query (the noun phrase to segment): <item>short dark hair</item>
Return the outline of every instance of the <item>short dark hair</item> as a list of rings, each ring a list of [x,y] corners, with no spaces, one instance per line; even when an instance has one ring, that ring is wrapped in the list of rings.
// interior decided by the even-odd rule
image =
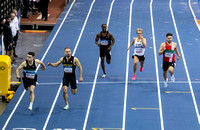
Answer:
[[[172,33],[168,33],[167,32],[166,37],[171,36],[173,36]]]
[[[105,25],[107,26],[107,24],[106,24],[102,24],[101,27],[103,27]]]
[[[69,47],[65,47],[64,50],[65,51],[67,49],[71,49]]]
[[[28,55],[32,55],[34,58],[35,54],[34,52],[33,52],[28,52]]]

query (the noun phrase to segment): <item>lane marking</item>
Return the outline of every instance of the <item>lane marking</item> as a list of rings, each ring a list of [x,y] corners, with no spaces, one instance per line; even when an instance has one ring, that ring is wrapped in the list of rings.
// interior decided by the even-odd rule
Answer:
[[[132,108],[130,109],[137,110],[161,110],[158,108]]]
[[[195,15],[192,7],[191,6],[191,0],[188,1],[190,9],[192,14],[197,27],[200,32],[200,27],[198,23],[197,19]]]
[[[182,91],[166,91],[164,92],[170,94],[173,93],[190,93],[192,92]]]
[[[128,81],[128,84],[157,84],[157,81]],[[127,83],[123,81],[121,82],[96,82],[96,84],[123,84]],[[60,82],[54,82],[50,83],[37,83],[37,85],[51,85],[60,84]],[[170,83],[168,84],[187,84],[190,82],[186,81],[177,81],[173,83],[168,82]],[[92,84],[95,82],[78,82],[78,84]],[[196,84],[200,84],[200,81],[191,81],[191,83]],[[164,83],[164,81],[159,81],[159,83]]]
[[[74,4],[74,2],[77,0],[74,0],[67,12],[64,18],[57,31],[56,32],[56,33],[51,41],[51,42],[48,47],[41,60],[42,62],[46,56],[46,55],[51,47],[60,30],[69,13],[70,12],[72,7]],[[24,95],[26,91],[27,90],[24,90],[15,106],[9,117],[3,127],[2,130],[6,130],[5,129],[7,126],[11,118],[16,110]],[[37,72],[40,66],[39,64],[36,70],[36,72]]]
[[[126,70],[126,75],[125,84],[124,99],[123,115],[123,118],[122,129],[125,130],[126,124],[126,112],[127,98],[128,83],[128,79],[129,65],[129,58],[130,52],[128,49],[127,53],[127,57]],[[129,23],[128,38],[128,42],[127,47],[128,45],[127,49],[129,47],[131,40],[130,42],[131,37],[131,33],[132,19],[132,11],[134,0],[132,0],[130,4],[130,8],[129,19]]]
[[[93,0],[93,1],[90,6],[90,9],[89,10],[83,26],[80,34],[75,47],[73,52],[72,55],[74,55],[76,51],[78,46],[84,30],[88,20],[90,14],[92,9],[95,2],[95,0]],[[48,123],[52,113],[56,103],[62,87],[62,81],[60,85],[60,86],[55,98],[53,103],[51,109],[47,118],[44,126],[43,129],[44,130],[46,129]],[[77,0],[72,1],[74,2]]]
[[[151,0],[150,5],[151,22],[152,28],[153,43],[154,49],[155,63],[156,74],[157,80],[158,97],[160,111],[158,112],[160,112],[160,116],[161,130],[164,130],[163,114],[162,111],[162,103],[160,91],[160,83],[158,70],[157,55],[155,39],[154,24],[153,15],[152,6],[153,0]]]
[[[182,47],[181,41],[180,40],[178,31],[175,20],[173,12],[172,5],[171,7],[172,0],[170,0],[169,5],[171,13],[171,14],[173,21],[174,26],[176,33],[176,34],[178,41],[181,52],[182,57],[184,65],[186,72],[186,73],[188,80],[190,89],[192,96],[193,101],[195,109],[199,124],[200,124],[200,117],[198,108],[195,97],[193,90],[193,88],[191,82],[189,73],[186,62],[184,54]]]
[[[99,70],[100,64],[100,56],[98,62],[95,76],[92,89],[89,102],[88,105],[86,116],[84,121],[83,130],[87,129],[86,128],[87,123],[89,115],[92,102],[95,89],[96,85],[97,78]],[[109,15],[108,14],[107,24],[107,28],[108,30],[110,18],[112,10],[113,5],[115,1],[116,0],[113,0],[110,6]]]

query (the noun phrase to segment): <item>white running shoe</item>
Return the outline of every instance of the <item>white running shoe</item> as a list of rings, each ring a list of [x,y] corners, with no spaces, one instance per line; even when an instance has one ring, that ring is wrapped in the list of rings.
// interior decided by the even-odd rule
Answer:
[[[164,87],[167,88],[168,86],[168,78],[165,82],[164,80]]]
[[[29,107],[28,110],[31,111],[32,111],[32,107]]]
[[[175,77],[173,75],[171,78],[171,82],[175,82]]]
[[[103,73],[102,78],[105,78],[106,76],[106,74],[104,74]]]
[[[65,110],[69,109],[69,105],[67,105],[64,107],[64,111]]]

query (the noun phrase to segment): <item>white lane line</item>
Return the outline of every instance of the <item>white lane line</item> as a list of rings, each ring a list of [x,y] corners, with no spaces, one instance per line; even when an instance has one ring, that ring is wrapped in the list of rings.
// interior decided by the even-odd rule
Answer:
[[[75,47],[73,52],[72,55],[74,55],[76,51],[78,46],[84,30],[86,25],[92,9],[95,2],[95,0],[93,0],[93,1],[90,6],[90,9],[89,10],[83,26],[80,34]],[[55,98],[50,111],[46,120],[45,124],[43,128],[43,130],[45,130],[47,126],[52,113],[56,103],[62,87],[62,81],[60,85],[60,86]]]
[[[99,70],[100,64],[100,58],[99,58],[97,67],[95,76],[92,89],[89,102],[88,105],[87,111],[84,123],[83,128],[83,130],[86,130],[87,123],[89,115],[92,102],[95,89],[96,85],[97,78]],[[116,0],[113,0],[110,6],[109,15],[108,14],[107,24],[107,28],[108,30],[110,18],[112,10],[113,5],[115,1]]]
[[[74,0],[67,12],[64,18],[57,31],[56,32],[56,33],[51,41],[51,42],[48,47],[41,60],[42,61],[43,61],[52,45],[59,32],[61,28],[69,13],[70,12],[73,5],[76,0]],[[1,129],[5,130],[5,129],[7,126],[11,118],[16,110],[24,95],[26,91],[27,90],[24,90],[15,106],[9,117],[4,125],[5,126]],[[36,70],[37,73],[39,67],[41,66],[39,65]]]
[[[128,81],[128,84],[157,84],[157,81]],[[120,82],[96,82],[96,84],[124,84],[127,82],[125,81],[121,81],[123,82],[118,81]],[[60,82],[53,82],[51,83],[37,83],[37,85],[60,85]],[[173,84],[187,84],[190,82],[186,81],[177,81],[173,82]],[[80,82],[77,84],[92,84],[95,82]],[[200,84],[200,81],[191,81],[191,83],[196,84]],[[159,83],[164,83],[164,81],[159,81]],[[170,82],[169,83],[170,85]]]
[[[129,58],[130,52],[128,49],[127,53],[127,57],[126,70],[126,74],[125,85],[124,100],[123,116],[122,130],[125,130],[126,124],[126,112],[127,98],[128,83],[128,79],[129,65]],[[131,33],[132,21],[132,9],[134,1],[135,0],[132,0],[130,6],[129,20],[129,24],[128,37],[128,45],[127,49],[129,47],[131,40],[130,42],[131,37]]]
[[[169,5],[171,13],[171,14],[173,21],[173,22],[175,29],[178,41],[181,52],[182,57],[184,65],[186,72],[187,77],[188,79],[189,85],[191,92],[194,105],[198,120],[198,121],[200,125],[200,117],[198,108],[195,97],[193,90],[193,87],[192,86],[190,77],[187,66],[184,54],[182,47],[182,46],[179,35],[175,20],[173,12],[172,5],[171,7],[172,0],[170,0]]]
[[[200,26],[198,24],[197,19],[194,12],[192,7],[191,4],[191,0],[188,1],[190,9],[192,14],[197,27],[200,32]]]
[[[151,0],[150,5],[151,22],[152,28],[153,41],[154,49],[155,63],[156,74],[157,80],[158,97],[160,112],[160,116],[161,130],[164,130],[163,114],[162,111],[162,103],[160,91],[160,84],[158,70],[157,55],[155,39],[154,24],[153,16],[152,7],[153,0]]]

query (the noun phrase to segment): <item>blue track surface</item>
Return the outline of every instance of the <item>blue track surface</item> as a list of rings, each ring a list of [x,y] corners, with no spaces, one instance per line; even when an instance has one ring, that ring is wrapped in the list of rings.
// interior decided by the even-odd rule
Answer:
[[[200,111],[199,66],[200,34],[189,6],[188,0],[124,0],[78,0],[67,5],[41,51],[36,57],[42,60],[46,64],[49,62],[57,62],[60,57],[64,56],[64,49],[66,46],[70,47],[73,53],[80,61],[82,65],[84,82],[78,84],[78,92],[74,97],[68,89],[70,110],[63,110],[64,104],[61,82],[63,74],[61,65],[57,68],[49,67],[44,71],[38,70],[38,84],[35,90],[35,99],[32,111],[28,111],[29,99],[29,92],[25,92],[22,85],[19,88],[0,119],[0,129],[12,130],[28,130],[27,128],[35,129],[60,130],[135,130],[196,130],[200,129],[200,122],[199,109]],[[162,56],[157,55],[161,43],[166,41],[165,36],[168,32],[173,33],[173,41],[177,43],[181,58],[177,63],[175,70],[176,83],[169,82],[169,87],[163,88],[162,61]],[[94,42],[97,33],[101,32],[101,24],[109,22],[108,29],[113,35],[116,41],[112,49],[112,59],[111,64],[106,66],[107,78],[101,79],[102,71],[99,62],[99,49]],[[143,28],[144,32],[143,35],[147,40],[146,58],[143,73],[137,71],[137,76],[135,81],[130,80],[133,74],[133,59],[131,58],[133,53],[133,47],[127,52],[129,37],[129,27],[131,27],[130,38],[131,42],[133,37],[136,37],[136,28]],[[200,10],[196,1],[191,0],[191,6],[198,20]],[[130,11],[132,11],[131,22],[129,17]],[[133,1],[132,10],[129,9]]]

